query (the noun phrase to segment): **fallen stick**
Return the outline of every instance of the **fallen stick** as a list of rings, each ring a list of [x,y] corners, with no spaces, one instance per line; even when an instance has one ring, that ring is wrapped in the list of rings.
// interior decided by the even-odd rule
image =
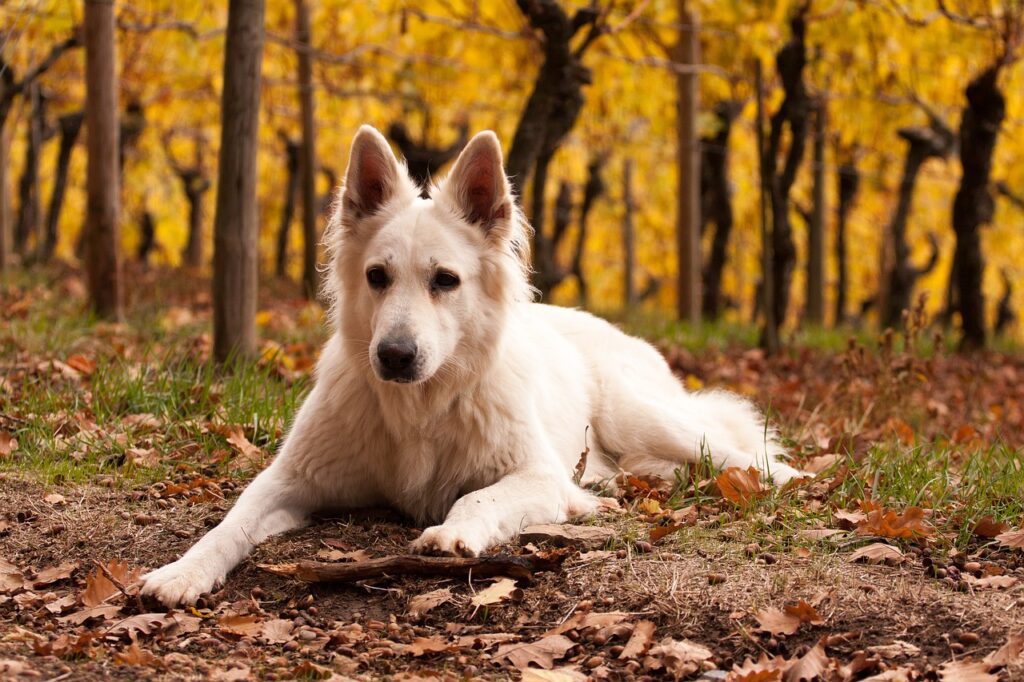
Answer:
[[[275,574],[308,582],[352,582],[374,578],[404,575],[428,576],[463,577],[470,574],[479,578],[503,576],[531,583],[535,572],[558,571],[570,553],[562,551],[516,555],[503,554],[477,557],[432,557],[417,555],[400,555],[347,563],[335,563],[314,561],[280,564],[260,564],[259,568]]]

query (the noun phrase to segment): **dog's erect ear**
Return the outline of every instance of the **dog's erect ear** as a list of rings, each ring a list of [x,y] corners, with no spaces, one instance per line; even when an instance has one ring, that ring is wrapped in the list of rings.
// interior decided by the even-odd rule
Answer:
[[[381,133],[371,126],[362,125],[353,140],[348,167],[346,171],[344,199],[345,209],[352,212],[353,218],[373,214],[394,195],[399,179],[399,164],[386,140]]]
[[[510,218],[512,211],[512,200],[511,191],[503,167],[502,153],[497,136],[491,131],[484,131],[475,135],[458,157],[454,167],[444,182],[441,189],[454,206],[470,223],[479,224],[488,229],[498,221]]]

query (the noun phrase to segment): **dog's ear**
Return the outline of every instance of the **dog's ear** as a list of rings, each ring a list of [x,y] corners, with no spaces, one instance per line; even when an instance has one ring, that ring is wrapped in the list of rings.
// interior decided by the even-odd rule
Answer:
[[[510,187],[504,171],[502,153],[497,136],[491,131],[483,131],[474,136],[461,153],[452,170],[439,189],[469,223],[481,225],[488,230],[500,221],[510,219],[512,215],[513,201]]]
[[[344,209],[356,218],[373,214],[394,195],[399,182],[400,167],[396,158],[388,143],[381,133],[371,126],[362,125],[353,140],[344,186]]]

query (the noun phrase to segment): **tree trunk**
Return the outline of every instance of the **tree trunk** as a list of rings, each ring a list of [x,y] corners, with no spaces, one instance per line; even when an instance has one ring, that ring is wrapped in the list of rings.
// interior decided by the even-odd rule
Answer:
[[[700,185],[701,173],[701,148],[698,131],[699,95],[697,74],[692,71],[676,74],[677,106],[677,205],[676,228],[678,273],[677,286],[677,317],[692,324],[700,324],[702,311],[701,274],[702,265],[701,248]],[[699,27],[697,11],[688,7],[686,0],[677,0],[677,10],[680,29],[673,56],[676,63],[695,67],[700,61]]]
[[[155,245],[155,222],[151,213],[147,208],[143,208],[140,218],[140,234],[141,236],[137,252],[137,260],[146,268],[149,264],[149,257]]]
[[[256,197],[258,124],[259,120],[260,80],[264,31],[264,0],[230,0],[228,16],[221,112],[221,138],[218,174],[218,186],[214,230],[214,266],[213,289],[214,326],[214,357],[222,362],[235,356],[248,357],[256,353],[255,315],[257,304],[258,256],[258,209]]]
[[[825,200],[825,147],[827,116],[827,100],[823,96],[817,100],[814,112],[813,159],[813,203],[808,228],[808,247],[806,309],[806,321],[819,326],[824,323],[824,307],[825,280],[824,271],[825,249],[825,219],[826,211]]]
[[[80,132],[84,118],[84,112],[75,112],[60,117],[58,124],[60,132],[59,148],[56,172],[45,221],[45,238],[40,254],[40,259],[45,262],[50,260],[54,255],[59,238],[58,228],[66,191],[71,155]]]
[[[776,56],[777,69],[783,84],[785,95],[778,111],[772,116],[767,153],[770,175],[770,190],[772,221],[772,272],[773,322],[777,327],[784,324],[787,316],[791,281],[796,258],[796,253],[790,221],[790,193],[803,158],[806,141],[806,130],[809,102],[803,80],[803,72],[806,64],[805,33],[806,25],[805,16],[808,6],[804,4],[790,21],[792,37]],[[787,126],[790,133],[789,146],[782,169],[778,170],[778,162],[784,130]]]
[[[991,220],[994,207],[989,185],[993,153],[1001,123],[1005,115],[1005,99],[998,86],[999,65],[989,68],[969,84],[966,90],[967,101],[960,127],[960,155],[963,171],[960,186],[954,200],[952,218],[956,239],[954,261],[957,274],[958,307],[961,315],[963,331],[961,350],[968,350],[983,347],[986,341],[985,314],[982,284],[984,265],[980,242],[980,227]]]
[[[759,182],[760,187],[759,205],[762,247],[762,275],[756,298],[761,310],[763,321],[763,326],[759,345],[772,355],[779,350],[778,324],[775,317],[774,264],[772,235],[773,229],[769,227],[769,221],[774,219],[768,208],[771,197],[774,171],[769,165],[764,131],[765,125],[765,114],[763,76],[761,62],[759,58],[755,62],[756,120],[756,136],[758,152]]]
[[[123,316],[122,266],[120,249],[119,152],[118,93],[113,2],[87,0],[85,4],[86,91],[85,120],[87,132],[87,155],[86,267],[93,310],[100,318],[120,320]]]
[[[632,159],[625,159],[623,165],[623,219],[622,223],[624,267],[623,266],[624,306],[627,311],[633,307],[636,301],[635,284],[635,237],[633,188],[632,187],[633,165]]]
[[[584,190],[584,197],[580,208],[579,219],[579,225],[571,268],[573,274],[577,281],[581,307],[587,308],[589,301],[588,283],[583,271],[583,260],[588,230],[588,217],[595,201],[605,191],[605,185],[601,173],[607,157],[603,155],[598,155],[592,159],[588,165],[588,178]]]
[[[299,188],[299,163],[300,145],[282,132],[279,136],[285,145],[286,165],[286,186],[284,200],[277,235],[277,247],[275,267],[276,276],[282,278],[287,277],[287,257],[290,226],[294,218],[295,198]]]
[[[28,98],[30,102],[30,113],[28,122],[23,169],[19,182],[19,208],[15,226],[15,236],[14,247],[17,253],[24,256],[28,253],[30,242],[33,238],[37,238],[36,249],[40,244],[39,235],[40,213],[39,190],[39,162],[45,127],[45,103],[37,82],[28,87]]]
[[[8,161],[7,163],[8,150],[5,131],[2,125],[0,125],[0,273],[4,273],[7,268],[9,258],[11,237],[7,183]]]
[[[928,266],[921,268],[915,267],[910,261],[910,247],[906,239],[906,230],[912,208],[912,201],[918,175],[925,162],[931,158],[945,158],[952,149],[954,140],[951,132],[936,118],[929,128],[906,128],[899,130],[899,135],[908,142],[903,174],[898,195],[898,203],[887,233],[893,259],[884,292],[879,297],[882,327],[898,328],[901,323],[902,313],[911,306],[914,287],[919,278],[931,270],[937,262],[937,246],[933,246],[932,257]]]
[[[727,254],[727,248],[733,224],[733,216],[729,178],[729,143],[733,122],[740,108],[737,102],[723,101],[715,108],[718,127],[715,135],[702,140],[701,183],[701,220],[702,230],[714,223],[715,228],[710,253],[703,272],[703,315],[709,319],[718,319],[722,309],[721,285]]]
[[[835,249],[837,264],[837,284],[835,310],[835,325],[839,326],[847,320],[846,306],[848,282],[846,248],[847,220],[859,186],[859,171],[851,161],[840,166],[838,173],[838,190],[837,227]]]
[[[302,130],[302,144],[300,154],[303,243],[303,291],[307,299],[313,299],[318,295],[319,279],[317,267],[317,249],[318,241],[317,226],[314,94],[312,79],[310,20],[309,9],[306,0],[295,0],[296,12],[296,39],[299,47],[297,58]]]

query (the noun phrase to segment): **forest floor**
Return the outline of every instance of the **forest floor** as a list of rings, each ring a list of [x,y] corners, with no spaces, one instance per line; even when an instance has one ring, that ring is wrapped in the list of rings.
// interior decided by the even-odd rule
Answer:
[[[584,527],[608,529],[604,539],[552,550],[541,538],[500,548],[507,553],[560,558],[562,569],[526,580],[390,576],[346,584],[311,584],[264,569],[308,559],[349,563],[402,554],[418,529],[387,509],[358,512],[271,539],[194,608],[171,612],[137,595],[136,575],[175,558],[221,518],[239,491],[275,449],[289,418],[309,387],[308,373],[323,335],[321,312],[278,284],[263,292],[259,323],[265,349],[259,364],[224,370],[209,365],[209,297],[201,277],[133,272],[128,325],[99,324],[83,315],[84,288],[78,273],[65,271],[22,277],[0,289],[0,668],[2,679],[444,679],[520,677],[541,680],[669,678],[749,680],[1024,680],[1024,356],[993,352],[958,357],[919,315],[911,315],[904,333],[846,342],[843,333],[798,338],[776,358],[738,343],[700,343],[677,329],[658,329],[655,340],[688,388],[727,388],[752,397],[779,426],[797,464],[816,476],[776,491],[743,470],[713,471],[705,464],[681,470],[673,482],[623,476],[621,492]]]

